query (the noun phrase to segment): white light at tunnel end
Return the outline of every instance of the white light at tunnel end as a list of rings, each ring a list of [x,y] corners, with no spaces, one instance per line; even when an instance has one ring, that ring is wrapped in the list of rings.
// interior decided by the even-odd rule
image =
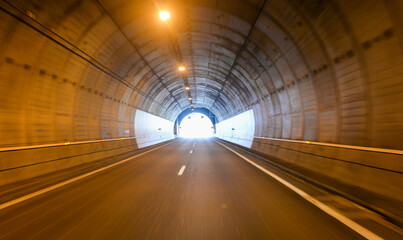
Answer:
[[[206,115],[199,113],[191,113],[183,118],[179,126],[179,136],[183,138],[208,138],[213,137],[214,133],[214,129],[213,125],[211,121]]]
[[[160,11],[159,14],[159,16],[162,21],[166,21],[170,19],[170,13],[167,11]]]

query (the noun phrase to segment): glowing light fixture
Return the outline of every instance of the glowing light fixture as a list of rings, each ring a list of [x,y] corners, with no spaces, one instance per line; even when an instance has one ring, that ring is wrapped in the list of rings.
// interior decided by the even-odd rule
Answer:
[[[184,88],[188,91],[191,89],[189,88],[191,87],[187,86]]]
[[[190,100],[192,100],[192,97],[187,98]]]
[[[180,70],[181,72],[185,71],[185,67],[183,66],[179,66],[178,70],[179,68],[179,72]]]
[[[190,104],[191,107],[195,106],[193,105],[195,104]]]
[[[160,11],[159,14],[160,19],[163,21],[168,21],[166,20],[170,19],[170,13],[167,11]]]

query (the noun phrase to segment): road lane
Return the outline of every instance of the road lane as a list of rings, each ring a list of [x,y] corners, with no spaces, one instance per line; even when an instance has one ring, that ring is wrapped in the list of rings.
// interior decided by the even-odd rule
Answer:
[[[211,140],[197,140],[181,140],[122,164],[0,211],[0,239],[329,239],[363,239],[359,235],[311,204],[270,177]],[[177,173],[182,166],[187,166],[180,177]]]

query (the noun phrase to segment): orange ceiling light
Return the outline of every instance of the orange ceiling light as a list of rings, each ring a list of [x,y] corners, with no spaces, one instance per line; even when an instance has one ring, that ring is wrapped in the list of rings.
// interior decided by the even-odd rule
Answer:
[[[187,98],[190,100],[192,100],[192,97]]]
[[[179,65],[178,70],[182,72],[186,70],[187,69],[183,66],[180,66]]]
[[[191,87],[187,86],[184,88],[188,91],[191,89],[189,88]]]
[[[167,11],[160,11],[159,14],[159,16],[162,21],[166,21],[170,19],[170,17],[171,17],[169,12]]]

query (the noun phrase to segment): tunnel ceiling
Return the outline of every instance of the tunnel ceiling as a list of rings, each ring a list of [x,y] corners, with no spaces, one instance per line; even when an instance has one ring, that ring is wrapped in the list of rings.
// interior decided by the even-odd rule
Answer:
[[[33,9],[37,14],[37,20],[50,28],[57,29],[58,33],[79,49],[94,57],[142,93],[142,99],[138,99],[140,108],[169,119],[174,120],[180,112],[189,107],[188,93],[185,89],[185,84],[190,86],[190,96],[195,107],[205,107],[218,113],[218,118],[222,119],[243,111],[268,94],[260,77],[265,70],[263,65],[277,57],[261,50],[271,44],[263,39],[258,40],[261,36],[258,24],[262,27],[270,23],[264,12],[268,10],[265,1],[147,1],[134,0],[118,1],[113,0],[69,1],[57,2],[57,13],[51,4],[38,0],[14,4],[20,9]],[[172,16],[169,22],[163,22],[157,17],[160,9],[167,9]],[[177,70],[180,63],[187,67],[186,72],[182,74]],[[59,17],[42,16],[41,12],[54,14]],[[256,41],[262,42],[263,46],[258,46]],[[53,22],[58,18],[60,22]]]
[[[397,0],[380,1],[310,0],[181,0],[152,1],[136,0],[68,0],[61,1],[41,0],[16,0],[0,2],[3,20],[0,26],[2,32],[3,80],[4,99],[2,105],[22,110],[8,119],[20,119],[27,111],[52,112],[56,123],[61,116],[73,116],[70,129],[75,133],[58,133],[55,139],[69,134],[89,139],[100,129],[102,138],[122,135],[124,126],[134,123],[132,109],[140,109],[173,121],[184,110],[190,107],[189,94],[195,107],[211,109],[220,121],[250,109],[254,110],[256,122],[256,136],[309,140],[391,148],[402,148],[403,142],[399,136],[403,132],[401,112],[393,109],[403,109],[402,100],[402,51],[403,47],[402,2]],[[158,16],[159,10],[167,10],[172,14],[169,22],[162,22]],[[39,104],[26,111],[26,102]],[[177,70],[181,63],[187,68],[183,74]],[[76,121],[85,129],[77,133]],[[25,122],[21,122],[20,132],[26,131]],[[184,89],[187,84],[191,87],[189,93]],[[57,87],[55,81],[65,85]],[[62,90],[63,100],[58,94]],[[55,101],[59,107],[52,107]]]
[[[189,94],[195,107],[205,107],[219,113],[221,119],[225,118],[247,109],[253,102],[258,100],[267,93],[258,86],[257,80],[264,69],[259,61],[268,61],[268,54],[258,49],[253,38],[258,37],[259,28],[254,23],[268,21],[261,16],[265,6],[265,1],[167,1],[163,2],[145,1],[128,1],[99,1],[105,17],[114,22],[115,30],[110,37],[122,35],[128,41],[122,41],[120,46],[116,45],[112,46],[121,56],[115,56],[117,69],[129,68],[133,77],[132,84],[139,87],[149,97],[162,105],[163,110],[162,116],[173,120],[180,112],[189,107]],[[172,17],[169,22],[161,22],[157,14],[159,10],[166,10],[170,12]],[[187,68],[183,74],[178,71],[178,65],[183,65]],[[190,93],[185,90],[186,84],[190,86]],[[97,18],[99,22],[106,21],[102,18]],[[104,45],[112,44],[107,40]],[[254,54],[260,52],[260,56]]]

